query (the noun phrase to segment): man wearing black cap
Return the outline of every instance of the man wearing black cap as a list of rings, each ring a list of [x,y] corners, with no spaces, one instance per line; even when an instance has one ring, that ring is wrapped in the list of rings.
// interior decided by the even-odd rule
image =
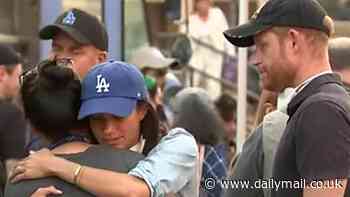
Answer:
[[[52,46],[49,59],[63,59],[67,58],[72,60],[73,64],[72,63],[73,68],[78,74],[81,79],[85,77],[86,74],[93,66],[106,60],[108,48],[108,37],[107,32],[103,24],[98,19],[98,18],[84,11],[73,8],[58,16],[54,23],[46,26],[41,29],[39,33],[39,37],[44,40],[52,39]],[[29,144],[27,148],[29,150],[36,150],[43,146],[44,143],[40,141],[36,136]]]
[[[12,103],[13,99],[18,95],[19,91],[19,77],[22,71],[22,66],[20,62],[20,58],[14,50],[5,45],[0,45],[0,163],[9,170],[13,162],[13,159],[18,158],[24,157],[24,155],[26,124],[23,113],[19,110],[17,106]],[[6,173],[5,169],[0,169],[0,197],[2,192],[2,187],[4,186],[6,179]]]
[[[350,98],[344,88],[338,76],[332,72],[328,57],[328,40],[334,30],[334,26],[332,20],[316,0],[269,0],[253,17],[248,23],[224,32],[225,37],[233,44],[240,47],[247,47],[256,44],[256,64],[261,74],[264,88],[273,91],[280,92],[289,86],[295,88],[295,93],[287,108],[289,118],[288,123],[280,141],[274,161],[273,174],[273,180],[263,180],[272,182],[272,196],[277,197],[317,197],[324,196],[331,197],[350,196],[349,188],[347,184],[350,171]]]
[[[39,33],[40,38],[44,40],[52,39],[52,48],[50,54],[51,58],[70,58],[74,61],[73,68],[82,79],[90,69],[91,67],[106,60],[108,48],[108,37],[107,32],[103,24],[95,17],[81,10],[75,8],[65,12],[57,18],[54,23],[42,28]]]

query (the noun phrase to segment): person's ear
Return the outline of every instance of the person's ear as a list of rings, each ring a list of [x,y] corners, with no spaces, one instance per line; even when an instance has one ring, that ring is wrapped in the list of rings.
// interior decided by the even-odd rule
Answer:
[[[59,59],[57,55],[52,51],[50,51],[48,56],[48,60],[51,60],[52,61],[56,59]]]
[[[4,65],[0,65],[0,81],[3,81],[5,76],[6,76],[7,72],[5,66]]]
[[[264,115],[265,115],[276,110],[276,107],[271,103],[265,103],[264,106]]]
[[[148,108],[152,106],[145,104],[140,104],[142,105],[137,105],[137,114],[140,121],[142,121],[145,117],[148,111]]]
[[[289,48],[293,50],[294,51],[296,51],[300,49],[300,44],[302,44],[303,40],[300,38],[302,37],[301,32],[295,29],[292,29],[292,28],[288,30],[288,44]]]
[[[106,61],[107,57],[107,52],[105,51],[99,51],[98,58],[98,63],[101,63]]]

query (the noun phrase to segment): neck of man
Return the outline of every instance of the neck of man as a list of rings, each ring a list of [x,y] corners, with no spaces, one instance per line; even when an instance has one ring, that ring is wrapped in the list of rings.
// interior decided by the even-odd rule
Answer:
[[[308,59],[312,61],[301,61],[299,65],[297,67],[299,68],[296,73],[292,87],[296,87],[300,84],[302,83],[309,78],[313,76],[321,73],[327,71],[331,71],[331,67],[329,63],[328,58],[326,55],[325,57],[321,58],[320,57],[318,58],[313,57]],[[306,59],[300,58],[304,60]]]
[[[7,98],[6,94],[2,85],[0,85],[0,100],[2,101],[6,101],[11,99]]]

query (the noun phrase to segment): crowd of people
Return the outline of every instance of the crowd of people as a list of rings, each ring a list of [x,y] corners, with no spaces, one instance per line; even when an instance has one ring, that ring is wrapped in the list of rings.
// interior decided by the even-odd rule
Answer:
[[[61,14],[54,23],[42,28],[39,33],[40,39],[52,39],[52,45],[49,58],[22,72],[20,59],[12,49],[5,47],[16,59],[11,62],[2,61],[3,67],[12,66],[16,69],[11,84],[17,84],[11,98],[19,96],[17,109],[22,116],[23,128],[16,127],[24,140],[21,145],[15,135],[16,143],[11,144],[23,152],[1,157],[5,166],[3,179],[5,196],[47,196],[53,194],[59,194],[67,196],[160,196],[169,195],[192,196],[206,195],[207,191],[200,185],[204,177],[214,176],[218,179],[226,177],[228,165],[228,145],[225,140],[224,124],[211,99],[195,101],[200,105],[208,106],[203,117],[203,121],[211,120],[211,128],[201,127],[208,129],[207,134],[201,135],[200,121],[194,122],[183,122],[184,118],[199,113],[193,108],[189,108],[192,104],[191,98],[184,97],[180,108],[192,110],[184,113],[175,113],[176,108],[172,101],[178,92],[189,91],[168,69],[177,69],[178,63],[175,59],[167,58],[155,47],[144,47],[134,53],[130,63],[108,60],[108,37],[105,27],[96,17],[78,9],[71,9]],[[215,196],[221,195],[222,189],[207,195]],[[12,166],[6,164],[13,160]],[[199,166],[199,154],[202,158]],[[9,145],[1,150],[8,150]],[[231,115],[235,110],[233,105]],[[15,123],[8,120],[8,124]]]
[[[331,197],[350,196],[348,181],[350,166],[350,98],[347,90],[350,47],[350,38],[340,38],[330,39],[334,31],[333,21],[316,0],[268,0],[248,23],[229,29],[220,23],[214,23],[221,28],[207,28],[202,33],[194,23],[190,30],[193,34],[208,33],[204,38],[213,39],[210,34],[213,30],[217,37],[224,31],[218,41],[224,48],[226,40],[238,47],[249,47],[255,45],[254,62],[260,72],[262,89],[255,122],[256,127],[245,143],[241,152],[236,154],[235,99],[227,93],[217,95],[218,89],[203,82],[196,87],[187,87],[172,71],[183,67],[176,59],[165,57],[157,47],[146,46],[134,51],[128,63],[108,58],[108,36],[105,26],[94,16],[76,8],[67,11],[58,16],[55,22],[42,28],[38,36],[45,40],[53,40],[49,58],[23,71],[21,57],[10,47],[0,44],[0,123],[5,130],[0,133],[0,196],[10,197],[27,196],[35,197],[56,196],[138,196],[151,197],[172,196],[195,197],[259,197],[285,197],[292,196],[315,197],[324,196]],[[195,13],[190,18],[198,23],[213,23],[208,19],[213,17],[225,24],[224,18],[217,8],[211,8],[213,2],[209,0],[197,0]],[[305,187],[253,187],[221,187],[221,180],[241,181],[245,180],[252,184],[259,180],[279,182],[288,181],[293,183],[304,180]],[[199,61],[215,67],[220,59],[209,55]],[[208,188],[207,182],[210,178],[218,183],[215,188]],[[329,182],[339,182],[340,187],[329,187]],[[313,187],[314,180],[322,184]]]

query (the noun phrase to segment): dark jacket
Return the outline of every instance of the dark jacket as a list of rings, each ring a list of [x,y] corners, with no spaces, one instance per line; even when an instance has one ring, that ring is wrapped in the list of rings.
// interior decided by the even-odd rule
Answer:
[[[130,170],[135,167],[138,162],[144,158],[144,156],[135,152],[127,150],[117,150],[109,146],[103,145],[89,147],[86,151],[81,153],[61,156],[71,161],[76,162],[82,165],[93,167],[101,169],[109,170],[117,172],[126,173]],[[14,184],[10,184],[6,185],[5,192],[5,197],[10,197],[29,196],[39,188],[42,187],[47,187],[53,185],[57,188],[63,191],[62,197],[90,197],[95,196],[85,191],[74,185],[55,177],[50,177],[46,178],[32,180],[27,180]]]
[[[300,92],[292,99],[288,106],[288,110],[289,120],[285,131],[282,137],[276,154],[273,173],[274,181],[286,180],[308,185],[318,180],[333,180],[346,178],[350,176],[350,97],[342,85],[339,77],[335,74],[324,74],[314,79]],[[295,187],[284,189],[272,190],[272,196],[295,197],[302,196],[303,188],[302,184],[299,188],[294,185]],[[345,196],[350,196],[347,187]]]

